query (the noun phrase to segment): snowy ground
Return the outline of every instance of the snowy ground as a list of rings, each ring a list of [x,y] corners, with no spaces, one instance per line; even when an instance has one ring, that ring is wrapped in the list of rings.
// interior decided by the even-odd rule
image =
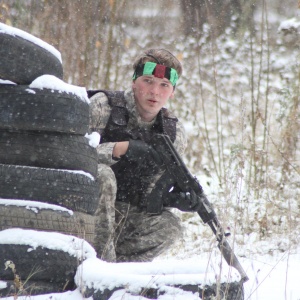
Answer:
[[[221,261],[219,252],[215,249],[210,253],[200,253],[181,259],[162,257],[151,263],[124,263],[116,264],[104,262],[96,258],[93,249],[86,243],[84,250],[85,261],[79,266],[75,279],[76,284],[102,289],[123,286],[127,289],[116,291],[108,300],[125,300],[147,299],[141,296],[132,296],[128,292],[137,293],[142,287],[160,287],[167,290],[167,294],[159,296],[158,300],[167,300],[171,299],[182,300],[192,300],[199,299],[197,295],[172,288],[166,288],[165,284],[206,284],[214,283],[216,276],[221,276],[222,282],[239,280],[239,275],[235,270],[228,267],[226,263]],[[244,284],[245,292],[245,299],[258,300],[300,300],[300,288],[298,275],[300,264],[300,248],[299,250],[289,253],[285,252],[274,256],[266,255],[256,255],[255,257],[239,258],[250,280]],[[0,232],[1,243],[27,244],[31,250],[40,245],[55,249],[62,249],[72,255],[83,256],[77,251],[82,248],[80,241],[75,243],[73,238],[65,239],[62,234],[54,233],[45,233],[19,229],[10,229]],[[75,291],[58,294],[52,294],[36,296],[31,296],[30,299],[39,300],[80,300],[84,299],[79,291]],[[14,300],[13,296],[0,299]],[[21,300],[29,299],[27,297],[17,297]],[[5,283],[0,281],[0,287]],[[186,245],[192,248],[194,245]],[[32,206],[27,208],[32,209]]]
[[[253,260],[249,259],[241,261],[245,268],[250,279],[244,286],[245,290],[245,299],[258,300],[300,300],[300,288],[298,275],[300,263],[300,254],[289,254],[284,253],[281,257],[276,258],[263,256]],[[38,296],[33,296],[29,299],[40,300],[79,300],[83,299],[78,290],[71,292],[67,292],[60,294],[53,294]],[[199,299],[197,295],[187,292],[179,292],[174,289],[167,294],[159,297],[158,300],[167,300],[171,299],[182,300],[192,300]],[[205,263],[202,256],[197,257],[192,260],[180,261],[160,261],[159,266],[161,270],[168,270],[171,262],[174,267],[177,263],[181,266],[190,266],[197,264],[197,260]],[[147,299],[140,296],[132,296],[124,289],[115,292],[108,300],[125,300]],[[139,285],[140,281],[145,280],[144,276],[140,275],[137,270],[134,279],[136,285]],[[158,267],[156,262],[147,264],[148,269],[141,265],[139,270],[148,270]],[[128,264],[121,268],[124,273],[128,274],[132,274],[131,266]],[[88,272],[92,278],[97,272],[96,267],[91,267]],[[178,275],[177,280],[183,282],[186,280],[186,275]],[[117,267],[116,272],[113,282],[120,277]],[[156,274],[156,278],[150,279],[149,284],[157,279],[161,276]],[[19,297],[18,299],[23,300],[28,299],[28,297]],[[182,269],[182,273],[187,273],[186,267]],[[203,274],[199,274],[199,281],[203,278]],[[3,298],[4,299],[13,300],[13,297]],[[194,272],[195,266],[190,270]],[[104,262],[99,261],[99,266]],[[180,272],[180,267],[176,269]],[[102,277],[106,273],[101,273]],[[197,277],[194,274],[193,278]],[[110,272],[110,279],[112,275]]]
[[[297,252],[293,254],[285,253],[275,257],[266,255],[258,256],[254,259],[250,258],[242,262],[243,263],[251,280],[245,284],[245,299],[258,299],[269,300],[273,299],[284,300],[300,300],[300,289],[298,276],[300,264],[300,259],[299,248]]]

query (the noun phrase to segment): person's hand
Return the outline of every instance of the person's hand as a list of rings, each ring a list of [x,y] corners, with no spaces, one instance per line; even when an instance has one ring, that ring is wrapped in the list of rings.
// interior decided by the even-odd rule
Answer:
[[[117,142],[114,147],[113,150],[113,157],[118,158],[119,158],[124,155],[126,154],[124,153],[126,153],[128,149],[129,143],[128,141],[124,141],[120,142]]]
[[[195,192],[193,190],[190,192],[169,192],[164,200],[164,205],[168,207],[173,207],[185,212],[197,212],[201,204],[201,198],[197,196]]]
[[[161,159],[159,154],[154,148],[143,141],[139,140],[129,140],[129,143],[127,151],[124,156],[130,161],[135,161],[139,163],[143,163],[146,160],[153,160],[156,165],[161,166],[163,163],[162,159]]]

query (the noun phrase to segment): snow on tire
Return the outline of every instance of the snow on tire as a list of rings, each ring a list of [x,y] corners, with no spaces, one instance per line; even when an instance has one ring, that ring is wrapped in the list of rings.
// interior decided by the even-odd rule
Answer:
[[[40,132],[18,132],[0,131],[0,163],[6,164],[58,169],[75,170],[82,170],[96,177],[97,173],[97,153],[95,148],[89,145],[89,140],[83,136]]]
[[[75,237],[53,232],[41,232],[33,230],[14,229],[0,230],[0,264],[5,267],[0,268],[0,276],[1,280],[14,280],[18,277],[23,283],[27,280],[52,283],[59,286],[62,290],[64,286],[74,282],[74,277],[79,263],[83,261],[87,258],[96,258],[96,251],[85,241]]]
[[[61,79],[63,78],[63,68],[60,60],[52,51],[48,51],[50,47],[59,52],[48,44],[37,38],[31,35],[14,28],[1,23],[0,24],[0,79],[9,80],[18,84],[29,84],[38,77],[45,74],[53,75]],[[28,39],[24,38],[25,34]],[[21,32],[24,34],[17,34]]]
[[[67,282],[73,280],[78,264],[77,258],[64,251],[54,250],[39,246],[34,249],[28,245],[2,244],[0,240],[0,251],[1,265],[3,266],[8,261],[12,261],[15,266],[16,272],[20,277],[24,281],[29,278],[32,280],[46,281],[58,283],[62,282],[62,287]],[[14,280],[14,273],[9,267],[5,268],[0,268],[0,278],[6,280]]]
[[[57,132],[83,135],[88,132],[89,118],[89,104],[74,94],[48,89],[40,89],[30,88],[25,85],[0,85],[0,129],[38,131]]]
[[[191,261],[163,262],[135,262],[134,264],[129,262],[119,263],[107,263],[98,259],[86,259],[78,266],[75,278],[75,283],[83,292],[85,297],[90,297],[95,300],[122,298],[126,298],[131,295],[140,296],[151,299],[160,299],[162,295],[173,299],[174,295],[180,295],[185,300],[184,296],[194,294],[194,299],[199,299],[212,300],[216,299],[229,300],[244,300],[243,284],[240,280],[240,276],[237,271],[216,261],[212,261],[208,264],[206,260]],[[110,280],[114,277],[108,278],[108,273],[111,275],[116,274],[118,280]],[[93,273],[88,271],[93,269]]]
[[[11,200],[0,199],[0,230],[12,228],[34,229],[35,230],[57,232],[82,238],[91,244],[94,244],[94,231],[95,229],[94,216],[87,214],[78,212],[74,212],[55,205],[45,204],[34,201],[18,200]]]
[[[79,172],[74,172],[70,171],[31,167],[0,164],[0,197],[7,199],[22,199],[33,200],[46,203],[57,204],[72,210],[93,215],[98,207],[99,195],[99,183],[87,174],[83,174]]]

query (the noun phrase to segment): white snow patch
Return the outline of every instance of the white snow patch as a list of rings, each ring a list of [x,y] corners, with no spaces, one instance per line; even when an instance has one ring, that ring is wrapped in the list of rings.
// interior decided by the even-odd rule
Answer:
[[[26,200],[8,199],[4,199],[0,198],[0,205],[11,206],[25,207],[27,209],[32,210],[37,213],[39,210],[43,210],[44,209],[56,211],[65,212],[70,213],[68,214],[73,215],[73,211],[63,207],[57,205],[51,204],[35,201]]]
[[[49,52],[53,55],[61,62],[62,62],[61,53],[55,48],[49,44],[42,40],[22,30],[7,25],[0,22],[0,33],[4,33],[9,35],[16,36],[20,37],[37,45],[43,48]]]
[[[71,93],[77,96],[83,101],[89,103],[91,103],[90,102],[88,98],[86,89],[83,87],[76,86],[72,85],[66,83],[60,79],[52,75],[42,75],[33,81],[33,82],[28,86],[32,88],[42,89],[46,88],[47,89],[58,90],[56,91],[62,92]]]
[[[6,80],[0,79],[0,84],[4,84],[17,85],[17,84],[9,80]]]
[[[39,247],[47,248],[53,250],[60,250],[68,253],[72,256],[74,256],[79,259],[96,258],[96,253],[93,247],[89,243],[82,239],[78,238],[74,236],[53,232],[45,232],[32,230],[28,230],[13,228],[0,231],[0,238],[1,244],[27,245],[35,250],[38,246]]]
[[[36,92],[34,90],[30,89],[26,89],[27,92],[31,94],[36,94]]]
[[[76,171],[72,170],[66,170],[66,171],[71,173],[80,174],[88,177],[92,180],[94,181],[95,180],[94,176],[93,176],[89,173],[79,170],[74,170]]]
[[[85,137],[89,140],[89,144],[90,146],[95,148],[99,145],[101,136],[100,135],[98,132],[93,132],[90,134],[86,133]]]
[[[6,288],[7,287],[7,283],[3,281],[0,280],[0,290]]]
[[[278,30],[279,31],[296,31],[299,27],[300,29],[300,22],[299,20],[298,22],[296,18],[292,18],[281,22],[279,27]]]

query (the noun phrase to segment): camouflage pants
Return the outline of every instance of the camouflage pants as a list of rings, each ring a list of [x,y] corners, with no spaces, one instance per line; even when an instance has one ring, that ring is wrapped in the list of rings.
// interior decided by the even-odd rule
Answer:
[[[98,179],[100,186],[100,193],[99,206],[96,212],[95,247],[99,258],[111,262],[118,261],[127,262],[132,261],[141,262],[150,261],[171,247],[174,242],[182,236],[182,232],[180,219],[168,210],[163,210],[160,215],[151,215],[142,210],[138,207],[119,201],[115,201],[117,189],[115,176],[111,168],[106,165],[100,164],[98,167]]]

